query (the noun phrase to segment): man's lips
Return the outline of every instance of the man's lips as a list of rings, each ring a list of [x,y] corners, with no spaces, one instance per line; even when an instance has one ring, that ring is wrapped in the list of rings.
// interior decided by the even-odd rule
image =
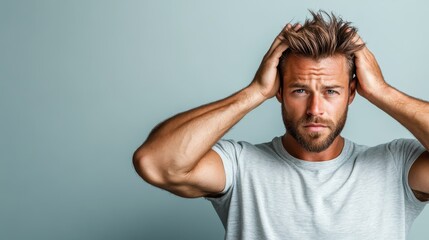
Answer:
[[[320,131],[326,128],[327,128],[327,126],[323,124],[314,123],[312,124],[308,124],[304,125],[304,128],[310,131]]]
[[[303,126],[305,127],[327,127],[327,126],[323,124],[313,123],[311,124],[307,124]]]

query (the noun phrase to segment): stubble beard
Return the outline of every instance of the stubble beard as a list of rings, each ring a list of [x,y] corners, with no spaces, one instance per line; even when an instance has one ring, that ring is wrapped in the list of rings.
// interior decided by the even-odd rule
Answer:
[[[306,116],[300,119],[295,123],[286,112],[286,111],[282,105],[282,115],[285,127],[288,133],[306,150],[310,152],[321,152],[327,149],[333,142],[336,138],[342,131],[345,125],[347,117],[348,105],[345,109],[337,123],[337,124],[330,120],[324,119],[310,115],[306,115]],[[319,132],[315,132],[307,133],[301,132],[299,127],[312,123],[317,123],[326,125],[330,132],[323,140],[323,134]]]

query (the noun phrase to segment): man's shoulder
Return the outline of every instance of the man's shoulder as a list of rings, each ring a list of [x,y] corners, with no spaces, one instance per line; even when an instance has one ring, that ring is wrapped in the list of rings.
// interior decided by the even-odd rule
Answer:
[[[213,148],[216,150],[221,150],[226,152],[235,153],[236,157],[243,155],[256,155],[261,154],[278,155],[275,153],[279,151],[279,142],[281,142],[280,137],[275,137],[270,141],[258,143],[252,143],[248,141],[239,140],[239,141],[231,139],[222,139],[217,142]]]
[[[402,166],[404,162],[411,160],[421,152],[423,148],[421,144],[418,140],[410,138],[398,138],[388,142],[382,143],[372,146],[361,145],[353,142],[354,148],[353,152],[357,159],[371,161],[383,159],[385,161],[376,161],[380,163],[395,162],[397,165]],[[390,159],[392,161],[386,161]]]
[[[373,151],[385,151],[394,152],[400,150],[404,150],[409,147],[413,147],[411,146],[417,147],[421,145],[419,141],[415,139],[411,138],[397,138],[390,141],[382,143],[380,143],[370,147],[366,146],[365,145],[366,149]]]
[[[372,145],[363,144],[355,142],[351,140],[348,140],[353,146],[356,150],[367,151],[382,151],[394,149],[398,148],[404,145],[416,145],[420,144],[416,139],[410,138],[397,138],[390,141],[386,142],[379,143]]]
[[[279,141],[280,137],[274,137],[272,140],[264,142],[254,143],[244,140],[239,140],[224,138],[220,140],[215,144],[217,145],[230,145],[243,148],[243,147],[254,148],[270,148],[272,147]]]

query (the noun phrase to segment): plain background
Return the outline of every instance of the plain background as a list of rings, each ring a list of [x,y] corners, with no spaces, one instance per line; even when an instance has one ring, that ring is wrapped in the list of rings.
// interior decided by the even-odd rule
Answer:
[[[139,178],[132,167],[131,156],[157,123],[176,113],[225,97],[244,87],[251,81],[263,55],[277,34],[287,22],[302,22],[309,14],[307,9],[333,11],[358,27],[361,35],[377,58],[387,81],[394,86],[413,96],[426,99],[429,85],[427,75],[429,29],[427,25],[428,1],[363,0],[297,1],[122,1],[0,0],[0,107],[1,113],[0,138],[0,239],[222,239],[224,232],[222,225],[210,203],[203,199],[183,199],[149,185]],[[410,133],[394,120],[359,96],[350,107],[348,122],[342,135],[361,144],[374,145],[403,137],[411,137]],[[284,133],[279,104],[273,99],[265,103],[248,115],[228,133],[226,137],[256,143],[268,141]],[[412,229],[410,239],[427,239],[429,219],[427,208],[417,219]]]

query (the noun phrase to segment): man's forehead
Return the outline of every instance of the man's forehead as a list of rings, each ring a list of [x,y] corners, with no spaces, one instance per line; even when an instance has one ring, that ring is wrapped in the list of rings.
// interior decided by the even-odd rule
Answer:
[[[317,70],[317,69],[326,68],[342,70],[346,70],[347,64],[347,60],[345,56],[338,54],[332,56],[315,59],[311,57],[304,56],[295,54],[291,54],[286,57],[285,62],[286,66],[293,67],[293,69],[309,69],[309,68]]]
[[[284,80],[295,81],[318,80],[331,81],[340,81],[340,82],[349,80],[349,70],[347,64],[347,60],[345,56],[339,54],[328,57],[317,59],[312,58],[294,54],[292,54],[287,56],[286,60],[283,64],[283,70]]]

